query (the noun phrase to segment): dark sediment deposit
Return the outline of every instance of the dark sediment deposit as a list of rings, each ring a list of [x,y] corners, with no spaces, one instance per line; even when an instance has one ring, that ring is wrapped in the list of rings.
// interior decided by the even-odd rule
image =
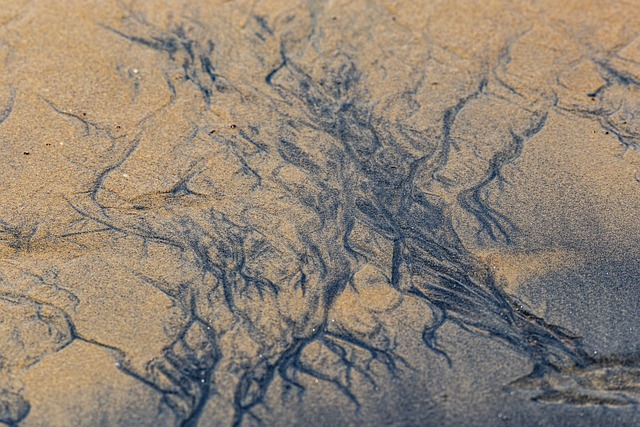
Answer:
[[[553,426],[640,425],[640,6],[634,1],[356,1],[0,0],[0,423],[9,426],[266,426],[277,425]]]

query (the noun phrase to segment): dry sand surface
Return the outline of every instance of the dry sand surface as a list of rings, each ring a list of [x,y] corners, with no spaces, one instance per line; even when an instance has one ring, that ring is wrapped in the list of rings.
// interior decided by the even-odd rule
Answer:
[[[0,422],[10,426],[239,426],[277,425],[554,426],[640,425],[640,3],[636,1],[358,1],[0,0]]]

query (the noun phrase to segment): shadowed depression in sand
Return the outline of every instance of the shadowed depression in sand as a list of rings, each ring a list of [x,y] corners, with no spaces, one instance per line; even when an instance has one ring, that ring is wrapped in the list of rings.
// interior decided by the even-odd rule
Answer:
[[[159,0],[83,1],[0,0],[0,422],[10,426],[453,425],[638,425],[640,394],[640,265],[640,7],[636,2],[456,1],[193,1]]]

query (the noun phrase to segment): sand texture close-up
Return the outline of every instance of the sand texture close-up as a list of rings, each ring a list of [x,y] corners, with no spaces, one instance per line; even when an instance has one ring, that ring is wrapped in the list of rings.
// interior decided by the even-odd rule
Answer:
[[[640,1],[595,1],[187,0],[0,0],[0,425],[25,426],[639,426],[640,417]]]

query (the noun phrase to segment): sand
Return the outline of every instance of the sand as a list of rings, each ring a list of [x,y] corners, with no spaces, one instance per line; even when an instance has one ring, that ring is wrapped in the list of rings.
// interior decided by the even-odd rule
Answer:
[[[638,287],[640,247],[640,7],[633,1],[424,1],[90,1],[0,0],[0,422],[10,426],[170,426],[291,425],[576,426],[640,424],[640,316]]]

